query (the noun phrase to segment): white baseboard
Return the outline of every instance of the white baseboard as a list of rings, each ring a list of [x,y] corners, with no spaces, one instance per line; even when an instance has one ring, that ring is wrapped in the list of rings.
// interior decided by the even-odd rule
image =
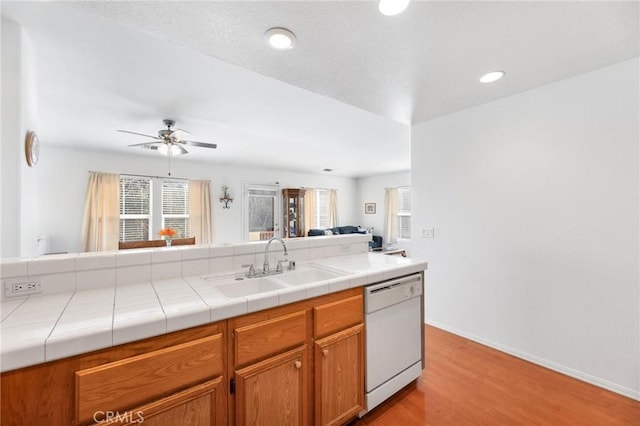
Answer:
[[[434,321],[428,320],[427,324],[444,330],[476,342],[541,366],[560,373],[605,389],[635,400],[640,401],[640,391],[631,389],[565,366],[527,353],[465,332]]]

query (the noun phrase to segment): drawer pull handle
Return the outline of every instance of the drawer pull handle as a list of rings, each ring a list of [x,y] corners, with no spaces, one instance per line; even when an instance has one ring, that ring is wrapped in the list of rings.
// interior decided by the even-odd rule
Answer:
[[[300,369],[302,365],[302,362],[300,361],[296,361],[295,360],[294,365],[296,369]]]
[[[326,357],[328,356],[329,352],[329,350],[327,349],[323,349],[322,352],[323,356]]]

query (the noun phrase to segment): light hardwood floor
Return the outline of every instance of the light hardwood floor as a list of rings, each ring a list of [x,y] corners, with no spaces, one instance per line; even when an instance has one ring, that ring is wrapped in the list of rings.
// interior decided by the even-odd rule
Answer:
[[[351,423],[352,426],[492,425],[569,425],[602,426],[625,425],[640,426],[640,402],[619,395],[544,368],[431,326],[426,326],[426,367],[419,379],[364,417]]]

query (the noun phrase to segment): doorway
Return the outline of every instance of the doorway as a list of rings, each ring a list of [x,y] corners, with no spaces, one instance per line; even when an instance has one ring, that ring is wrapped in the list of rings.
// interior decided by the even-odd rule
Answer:
[[[244,239],[249,241],[266,240],[271,238],[280,236],[279,222],[280,214],[280,189],[278,185],[245,183],[243,189],[243,231]]]

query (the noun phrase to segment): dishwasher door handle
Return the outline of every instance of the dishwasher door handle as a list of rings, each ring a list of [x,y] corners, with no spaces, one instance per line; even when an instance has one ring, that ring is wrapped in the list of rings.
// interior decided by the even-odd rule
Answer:
[[[364,300],[365,308],[365,313],[369,314],[382,309],[402,302],[415,297],[419,297],[423,294],[422,287],[422,274],[415,274],[410,276],[373,285],[365,288]]]

